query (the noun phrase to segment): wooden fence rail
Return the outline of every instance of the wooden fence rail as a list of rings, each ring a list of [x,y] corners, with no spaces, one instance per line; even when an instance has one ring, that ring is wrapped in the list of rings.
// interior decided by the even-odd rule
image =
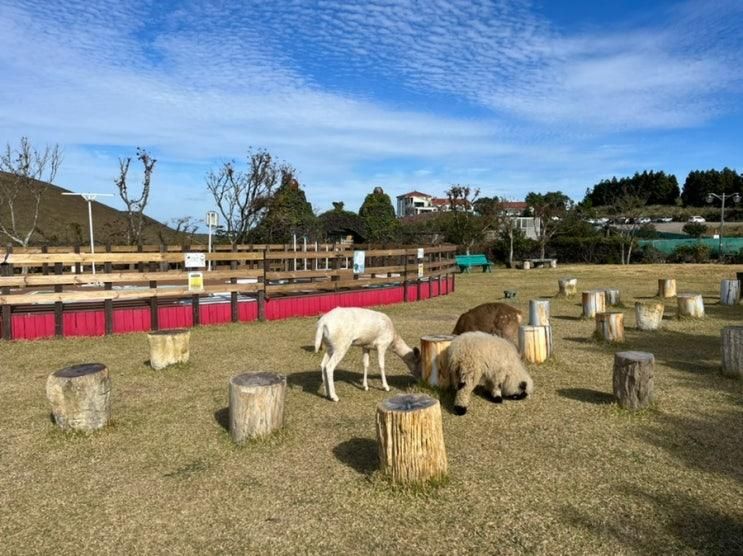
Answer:
[[[374,249],[365,250],[365,268],[359,273],[352,270],[353,251],[313,251],[273,250],[266,248],[261,251],[237,250],[204,253],[206,261],[212,261],[212,270],[198,269],[203,275],[203,290],[188,290],[189,270],[184,268],[184,253],[161,249],[156,251],[116,252],[109,245],[105,252],[87,253],[83,251],[54,252],[46,248],[38,252],[8,248],[0,256],[0,308],[3,339],[12,339],[12,314],[54,311],[55,335],[64,336],[64,313],[81,307],[97,307],[102,303],[106,335],[113,332],[114,309],[125,304],[149,305],[152,329],[158,329],[158,307],[163,303],[191,303],[193,325],[199,325],[200,305],[205,298],[229,300],[232,322],[238,321],[238,305],[242,299],[257,301],[258,319],[265,319],[265,303],[271,297],[403,285],[404,301],[408,300],[408,284],[417,284],[417,299],[421,299],[421,284],[439,280],[439,292],[443,280],[456,271],[454,256],[456,246],[426,247],[420,260],[418,248]],[[189,252],[197,251],[192,245]]]

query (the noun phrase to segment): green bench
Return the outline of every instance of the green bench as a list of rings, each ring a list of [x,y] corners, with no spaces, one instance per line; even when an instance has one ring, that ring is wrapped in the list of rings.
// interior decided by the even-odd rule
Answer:
[[[492,270],[493,263],[487,260],[486,256],[483,254],[473,254],[469,255],[456,255],[456,263],[459,267],[461,272],[469,272],[470,268],[478,266],[482,267],[482,272],[491,272]]]

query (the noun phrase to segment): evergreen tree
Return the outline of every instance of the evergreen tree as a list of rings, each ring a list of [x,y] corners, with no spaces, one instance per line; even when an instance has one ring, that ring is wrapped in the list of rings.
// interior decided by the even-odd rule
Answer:
[[[363,220],[367,239],[370,243],[379,242],[383,243],[396,241],[399,237],[400,225],[396,217],[394,208],[390,198],[380,187],[375,187],[372,193],[367,195],[359,211],[359,215]]]
[[[288,243],[292,238],[292,234],[316,239],[319,229],[319,224],[311,205],[307,200],[304,192],[295,178],[293,168],[282,168],[281,184],[269,202],[267,213],[251,235],[255,241],[270,243]]]
[[[739,174],[730,168],[725,167],[722,171],[712,169],[705,171],[694,171],[690,172],[685,181],[681,197],[685,206],[706,206],[706,198],[709,193],[724,193],[728,194],[739,193],[743,194],[743,175]]]
[[[333,202],[333,209],[325,212],[319,215],[318,219],[322,232],[328,240],[333,240],[351,235],[356,243],[363,243],[366,238],[366,234],[363,219],[357,214],[353,212],[344,210],[344,202]]]

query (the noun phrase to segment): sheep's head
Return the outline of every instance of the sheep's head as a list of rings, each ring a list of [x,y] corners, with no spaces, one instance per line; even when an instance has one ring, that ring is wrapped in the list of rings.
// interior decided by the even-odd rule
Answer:
[[[534,388],[533,382],[530,376],[525,373],[515,373],[507,376],[502,386],[502,391],[503,397],[515,400],[520,400],[532,395]]]
[[[414,347],[411,351],[404,356],[402,358],[411,373],[414,377],[418,378],[422,377],[421,355],[420,348]]]

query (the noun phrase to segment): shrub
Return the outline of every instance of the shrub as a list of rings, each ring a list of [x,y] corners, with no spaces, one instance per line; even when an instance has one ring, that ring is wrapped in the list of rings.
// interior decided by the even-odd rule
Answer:
[[[674,263],[705,263],[710,261],[710,256],[711,252],[710,248],[702,244],[690,244],[686,245],[680,245],[674,250],[668,258],[668,261]]]
[[[682,231],[692,237],[697,238],[701,237],[707,230],[707,226],[702,223],[692,222],[688,222],[683,226]]]

